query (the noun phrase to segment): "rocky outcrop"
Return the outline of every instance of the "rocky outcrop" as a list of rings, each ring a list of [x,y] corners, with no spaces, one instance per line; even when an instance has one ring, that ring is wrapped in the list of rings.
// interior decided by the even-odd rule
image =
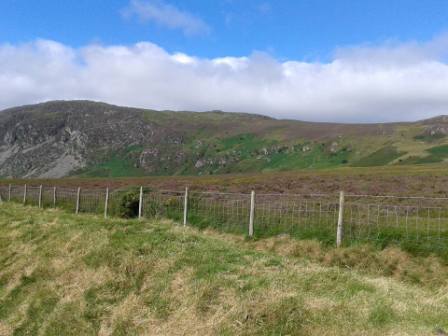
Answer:
[[[179,141],[180,136],[164,137],[165,129],[145,120],[141,111],[92,102],[51,102],[3,111],[0,115],[0,175],[6,177],[62,177],[100,161],[110,155],[134,145],[144,146],[159,143],[163,138],[168,142]]]

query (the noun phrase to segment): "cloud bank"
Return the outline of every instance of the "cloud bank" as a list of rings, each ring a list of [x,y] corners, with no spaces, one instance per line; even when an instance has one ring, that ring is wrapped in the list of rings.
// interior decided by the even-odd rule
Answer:
[[[0,45],[0,108],[57,99],[89,99],[130,106],[159,109],[192,110],[204,111],[216,109],[264,114],[275,117],[319,121],[364,122],[376,122],[414,120],[448,113],[448,36],[442,36],[425,43],[388,43],[377,46],[360,46],[336,50],[333,59],[327,62],[280,61],[262,53],[254,53],[246,57],[226,57],[210,59],[179,53],[170,53],[155,44],[144,42],[129,46],[90,45],[80,48],[73,48],[54,41],[38,40],[26,44],[12,45]]]

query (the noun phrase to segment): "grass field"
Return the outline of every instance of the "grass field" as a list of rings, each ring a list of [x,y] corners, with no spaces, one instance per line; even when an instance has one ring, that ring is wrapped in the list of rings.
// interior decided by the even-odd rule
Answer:
[[[366,245],[336,250],[314,241],[293,241],[285,236],[251,241],[241,237],[180,227],[169,221],[106,220],[90,215],[73,215],[57,210],[45,210],[4,203],[0,208],[0,335],[253,335],[433,335],[448,327],[448,299],[446,292],[448,281],[448,266],[436,257],[413,257],[400,250],[391,248],[381,251]]]

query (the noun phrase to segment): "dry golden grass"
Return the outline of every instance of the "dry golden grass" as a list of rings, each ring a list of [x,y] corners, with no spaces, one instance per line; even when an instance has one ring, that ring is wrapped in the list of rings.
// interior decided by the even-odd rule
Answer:
[[[29,207],[2,205],[0,212],[0,335],[275,335],[434,335],[436,328],[448,328],[448,305],[446,267],[435,257],[419,259],[393,248],[381,252],[367,246],[335,250],[311,241],[295,241],[285,236],[256,241],[248,241],[236,236],[179,227],[168,221],[156,222],[109,220],[84,215],[76,216],[57,211],[46,212]],[[410,271],[421,280],[417,281],[408,275]]]

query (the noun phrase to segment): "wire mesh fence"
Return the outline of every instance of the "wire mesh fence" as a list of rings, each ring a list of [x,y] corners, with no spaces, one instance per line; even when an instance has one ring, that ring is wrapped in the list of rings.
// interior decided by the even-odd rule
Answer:
[[[25,204],[37,206],[39,205],[40,195],[40,187],[32,186],[28,186],[26,192],[27,193],[26,195]]]
[[[77,190],[72,188],[62,188],[58,187],[56,191],[56,207],[61,208],[68,211],[73,212],[77,209],[76,208]]]
[[[55,208],[56,206],[56,193],[57,189],[54,187],[49,187],[43,186],[42,189],[42,207],[45,208]]]
[[[345,245],[365,241],[371,241],[385,245],[390,243],[419,242],[428,249],[448,245],[448,198],[399,197],[393,196],[347,195],[341,200],[338,194],[314,194],[309,195],[287,194],[257,194],[252,199],[250,193],[234,193],[187,191],[153,190],[148,188],[102,189],[84,189],[47,186],[24,186],[10,185],[0,187],[0,195],[3,200],[48,208],[59,207],[71,212],[88,213],[129,218],[137,217],[154,218],[168,218],[176,222],[203,228],[209,227],[223,231],[242,234],[250,234],[250,223],[253,223],[253,236],[260,237],[287,234],[300,239],[316,239],[331,244],[336,241],[338,222],[342,225],[341,238]]]
[[[162,217],[172,219],[176,221],[180,221],[183,217],[184,207],[184,192],[160,190],[156,192],[144,192],[142,196],[142,216],[148,218],[160,218]]]
[[[429,242],[435,244],[448,241],[448,198],[402,197],[358,195],[347,195],[344,212],[345,230],[345,239],[350,241],[369,240],[386,242],[414,241]]]
[[[81,189],[79,193],[79,212],[86,213],[100,214],[104,213],[105,202],[106,192],[105,190],[93,189]]]
[[[318,238],[325,241],[334,241],[339,206],[337,198],[331,195],[301,195],[269,194],[256,195],[255,208],[255,222],[256,220],[255,232],[257,236],[268,236],[286,233],[296,237],[305,239],[310,238]]]
[[[188,199],[188,203],[187,222],[192,225],[202,228],[209,227],[219,229],[226,232],[243,233],[247,233],[250,213],[250,195],[246,194],[236,193],[199,192],[190,192]]]
[[[24,187],[18,186],[13,186],[10,186],[8,198],[8,200],[15,202],[23,202],[24,196]]]
[[[0,186],[0,199],[3,201],[8,201],[9,193],[9,187],[7,186]]]

